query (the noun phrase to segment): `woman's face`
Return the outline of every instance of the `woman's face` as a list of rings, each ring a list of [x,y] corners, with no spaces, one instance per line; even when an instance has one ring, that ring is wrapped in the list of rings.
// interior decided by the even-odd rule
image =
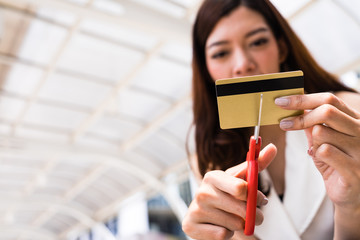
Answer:
[[[278,43],[262,15],[246,7],[241,6],[233,11],[230,15],[223,17],[216,25],[206,41],[205,51],[207,68],[211,76],[214,80],[220,79],[279,72],[280,70],[280,64],[285,58],[284,49],[280,50]]]

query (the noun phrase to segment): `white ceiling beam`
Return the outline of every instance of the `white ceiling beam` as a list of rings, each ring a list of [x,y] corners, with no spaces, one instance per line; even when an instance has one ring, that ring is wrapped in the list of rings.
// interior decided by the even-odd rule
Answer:
[[[107,86],[113,87],[113,83],[107,79],[102,78],[95,76],[87,74],[60,68],[56,68],[54,71],[55,73],[73,77],[76,78],[85,80],[91,82],[93,82]],[[29,67],[37,68],[37,69],[45,71],[49,68],[49,66],[38,63],[25,59],[18,57],[5,55],[2,53],[0,53],[0,63],[9,66],[13,66],[17,64]]]
[[[80,20],[71,28],[71,29],[67,39],[61,48],[59,49],[58,53],[53,60],[52,65],[51,63],[44,77],[42,82],[45,82],[49,75],[53,73],[54,72],[56,63],[64,49],[67,45],[67,43],[71,37],[74,32],[78,29]],[[75,195],[79,192],[79,188],[81,191],[81,186],[86,187],[91,179],[95,179],[102,174],[97,172],[101,172],[98,167],[93,171],[98,174],[91,174],[90,177],[81,182],[77,185],[75,185],[73,193],[69,196]],[[41,216],[44,216],[39,218],[38,219],[35,223],[36,224],[43,221],[42,219],[46,219],[52,213],[48,214],[50,213]],[[28,106],[29,106],[36,100],[37,96],[37,91],[35,91],[34,97],[33,97]],[[154,186],[158,186],[158,183],[157,185],[155,180]],[[39,89],[43,85],[39,85]],[[21,118],[20,117],[20,121],[17,122],[21,122]]]
[[[120,153],[124,152],[128,150],[137,144],[145,138],[150,134],[157,129],[169,118],[174,115],[177,111],[185,106],[189,102],[190,98],[190,96],[185,96],[184,98],[177,102],[167,111],[161,115],[154,121],[148,125],[143,130],[139,132],[135,135],[134,136],[128,144],[122,146]],[[91,181],[84,181],[78,186],[83,186],[80,188],[84,189]],[[136,174],[135,174],[135,176],[140,176]],[[130,173],[133,174],[135,173]]]
[[[38,200],[31,200],[30,201],[28,197],[27,200],[17,199],[19,200],[11,199],[0,199],[0,209],[8,210],[6,206],[12,204],[17,205],[19,210],[13,211],[11,212],[16,215],[17,211],[21,212],[22,211],[29,211],[42,210],[45,208],[50,208],[50,207],[56,211],[60,212],[63,214],[73,218],[77,220],[86,226],[89,227],[97,223],[96,221],[88,216],[88,213],[83,212],[79,210],[79,206],[72,206],[71,203],[63,204],[58,201],[48,201],[49,198],[42,200],[36,199]]]
[[[63,156],[63,154],[60,154],[55,157],[51,158],[50,158],[47,160],[41,169],[39,169],[37,175],[34,176],[32,180],[29,181],[23,190],[23,196],[28,196],[32,194],[39,186],[39,177],[42,177],[47,178],[47,177],[54,168],[55,168],[59,161],[59,158]]]
[[[14,196],[6,196],[8,197],[0,199],[0,205],[1,203],[0,209],[4,209],[8,210],[6,204],[12,204],[12,203],[20,205],[23,203],[33,203],[35,204],[39,202],[42,203],[49,203],[62,204],[62,199],[60,196],[56,197],[54,195],[50,194],[35,194],[37,195],[27,196],[25,197],[20,195]],[[88,215],[91,214],[92,210],[87,208],[81,203],[76,201],[72,201],[71,203],[67,203],[66,206],[73,208],[78,210],[84,214]]]
[[[135,194],[140,191],[146,192],[150,190],[151,189],[153,190],[152,186],[146,183],[143,184],[145,185],[140,186],[140,187],[135,189],[127,194],[111,203],[99,210],[94,214],[94,218],[98,221],[103,221],[107,218],[121,209],[122,203],[127,199]],[[182,173],[187,172],[188,174],[190,170],[188,166],[188,159],[184,159],[178,163],[166,169],[161,173],[159,174],[158,179],[162,179],[168,175],[169,175],[175,172],[176,173]]]
[[[142,185],[136,188],[135,188],[112,203],[111,203],[94,214],[94,219],[98,222],[104,222],[110,218],[116,216],[117,213],[120,205],[123,202],[132,196],[140,192],[146,192],[152,187],[147,184],[148,183],[143,183]],[[78,224],[73,226],[59,234],[59,238],[62,239],[69,235],[71,235],[75,232],[77,232],[80,230],[85,230],[83,225],[82,227],[81,223]]]
[[[337,70],[334,72],[338,75],[341,75],[347,72],[352,71],[359,71],[360,69],[360,57],[358,58],[353,61],[349,63]]]
[[[81,236],[82,233],[88,230],[88,228],[85,228],[79,223],[74,225],[70,228],[72,230],[70,231],[65,231],[59,234],[58,235],[58,240],[68,240],[70,236],[72,239],[73,237],[77,237]],[[101,239],[112,240],[118,240],[103,223],[98,223],[91,227],[97,231],[97,234],[101,234],[101,236],[96,235]]]
[[[148,25],[157,27],[159,31],[151,32],[155,35],[162,34],[162,31],[166,30],[166,32],[170,34],[174,31],[181,35],[181,39],[185,39],[186,43],[190,39],[186,36],[190,36],[191,22],[187,21],[186,16],[186,12],[184,7],[175,6],[174,4],[169,4],[179,9],[184,11],[184,16],[174,16],[170,15],[167,11],[158,9],[151,4],[145,2],[141,2],[132,0],[113,0],[120,4],[126,9],[123,15],[125,18],[135,22],[138,21],[141,23],[146,22]],[[165,36],[165,38],[161,35],[165,40],[169,38]],[[163,6],[170,5],[165,3]],[[168,40],[173,40],[172,38]]]
[[[189,43],[190,39],[189,37],[191,26],[190,22],[179,20],[169,17],[160,13],[143,8],[136,8],[134,3],[128,2],[121,2],[126,11],[124,15],[120,16],[116,16],[112,14],[100,11],[93,8],[85,8],[79,5],[67,1],[57,0],[13,0],[11,1],[22,3],[31,3],[37,6],[49,7],[62,10],[62,11],[71,12],[89,19],[97,20],[103,22],[107,22],[112,24],[124,26],[144,32],[152,36],[154,35],[166,40],[183,43]]]
[[[61,153],[65,156],[70,154],[74,157],[78,156],[78,162],[87,162],[87,157],[94,161],[94,160],[100,164],[88,172],[88,175],[91,179],[98,174],[95,169],[102,168],[102,163],[110,168],[119,170],[124,171],[137,178],[141,181],[147,183],[153,183],[155,186],[160,180],[155,176],[143,169],[131,163],[129,159],[124,158],[115,151],[84,147],[74,148],[73,146],[65,145],[58,145],[54,144],[54,146],[48,145],[46,151],[45,148],[42,153],[40,149],[44,146],[40,140],[38,143],[34,142],[27,144],[26,143],[27,147],[20,150],[14,149],[1,149],[0,154],[0,158],[6,158],[9,154],[13,155],[17,153],[34,156],[34,159],[39,158],[43,160],[44,156],[50,160],[49,154]],[[73,158],[60,157],[57,159],[62,161],[60,162],[71,162]],[[176,170],[177,167],[183,166],[184,162],[182,162],[175,166],[178,166],[169,168]],[[66,194],[71,195],[75,194],[70,191]],[[171,170],[166,169],[166,174]],[[77,186],[76,182],[73,186]],[[56,164],[51,164],[52,167]],[[48,171],[48,169],[44,171]]]
[[[203,1],[201,0],[197,0],[199,1],[195,1],[193,5],[188,9],[186,15],[186,20],[187,18],[190,22],[194,22],[196,15]]]
[[[153,189],[163,194],[163,195],[178,218],[179,222],[182,220],[187,210],[187,206],[183,201],[180,196],[176,196],[172,194],[169,194],[168,190],[167,185],[160,180],[148,173],[145,169],[141,169],[132,165],[126,161],[121,164],[122,171],[123,170],[133,174],[137,177],[141,176],[142,178],[146,179],[145,183],[151,185],[152,189]],[[65,195],[63,199],[64,203],[68,202],[72,199],[78,194],[86,187],[94,181],[103,173],[110,167],[110,164],[114,166],[111,167],[120,167],[119,163],[114,161],[108,161],[104,158],[102,162],[99,166],[91,170],[88,175],[76,183],[74,185]],[[41,226],[57,212],[53,205],[47,209],[33,221],[32,226]]]
[[[120,146],[120,151],[123,152],[131,150],[133,147],[137,145],[142,141],[155,132],[166,122],[179,111],[183,109],[190,102],[191,98],[191,94],[189,94],[184,97],[173,104],[172,104],[170,108],[159,116],[154,120],[145,126],[137,133]]]
[[[32,194],[39,186],[38,179],[39,176],[46,177],[53,169],[57,164],[59,160],[60,156],[61,157],[65,155],[61,153],[57,154],[56,155],[53,151],[52,155],[53,153],[55,156],[45,159],[49,159],[42,168],[43,169],[39,170],[37,175],[33,177],[33,179],[27,183],[23,190],[22,191],[22,195],[21,193],[22,198],[26,198]],[[9,204],[7,210],[9,212],[16,212],[19,206],[17,206],[13,204]],[[21,239],[21,237],[22,236],[26,234],[23,234],[17,239]]]
[[[119,80],[117,84],[110,93],[110,94],[106,96],[103,100],[95,109],[90,115],[90,116],[83,121],[76,129],[73,133],[69,142],[73,143],[91,127],[95,122],[98,119],[102,116],[111,102],[118,96],[119,92],[128,86],[138,73],[153,57],[157,55],[161,48],[163,44],[160,42],[144,56],[142,60],[134,67],[120,80]]]
[[[189,159],[193,159],[194,155],[195,156],[194,152],[193,154],[185,159],[177,163],[172,165],[166,169],[162,171],[161,175],[158,177],[162,178],[169,174],[176,173],[177,171],[181,172],[185,169],[189,169],[190,171],[189,164]]]
[[[152,187],[151,185],[145,182],[146,183],[144,183],[138,187],[133,189],[126,194],[112,202],[113,203],[108,204],[94,213],[94,218],[98,221],[103,221],[117,213],[121,208],[124,202],[128,199],[140,192],[146,192],[153,188]]]
[[[106,151],[100,154],[93,150],[89,149],[89,151],[84,151],[83,155],[88,155],[92,158],[98,158],[100,163],[97,167],[91,170],[85,178],[83,178],[78,182],[74,184],[72,189],[67,192],[62,199],[63,204],[71,200],[78,194],[86,187],[98,178],[105,170],[110,168],[114,169],[115,168],[120,169],[127,172],[135,177],[140,179],[143,182],[150,185],[155,190],[160,192],[165,189],[162,181],[153,176],[144,169],[140,169],[138,166],[132,165],[130,161],[123,160],[116,155],[111,155]],[[39,226],[47,220],[56,213],[56,209],[50,208],[41,215],[33,222],[34,226]],[[32,145],[29,149],[29,151],[35,151],[32,154],[36,153],[37,155],[46,153],[35,150],[36,146]],[[73,152],[74,148],[75,147],[71,146],[65,145],[63,151],[67,150]],[[54,153],[55,149],[48,147],[49,153]],[[11,150],[6,151],[2,151],[0,155],[5,154]],[[183,209],[182,207],[176,206],[172,208]],[[81,154],[78,149],[75,154]],[[170,200],[169,201],[177,202],[180,200]],[[36,147],[43,148],[43,144]],[[83,160],[85,158],[79,158],[79,161]],[[59,149],[58,145],[55,150]],[[64,160],[66,161],[66,157]]]
[[[105,41],[111,43],[133,50],[141,53],[146,54],[146,49],[141,48],[128,42],[125,42],[118,39],[114,39],[92,32],[84,30],[80,28],[78,32],[84,35],[98,40]],[[9,11],[20,16],[29,18],[30,19],[35,19],[67,30],[69,26],[46,18],[39,15],[33,14],[27,11],[23,10],[16,9],[11,6],[7,6],[5,11]],[[168,56],[162,55],[164,54],[159,54],[159,56],[172,62],[185,66],[189,66],[189,63],[185,62],[181,60],[172,58]],[[18,59],[23,61],[25,65],[25,63],[46,69],[46,66],[42,66],[42,65],[34,62],[28,61],[30,60]],[[60,71],[61,72],[70,72],[63,69],[57,69],[56,72]],[[99,78],[97,77],[89,76],[88,78]],[[10,58],[10,56],[4,56]],[[107,83],[106,79],[104,82]],[[0,4],[0,9],[2,8]],[[0,52],[0,56],[2,55]],[[80,74],[76,73],[78,75]]]
[[[180,1],[172,0],[162,0],[166,3],[167,2],[173,4],[171,5],[177,6],[185,10],[189,7],[187,6]]]
[[[93,228],[93,227],[97,228],[103,237],[108,240],[116,240],[112,233],[110,232],[108,228],[106,228],[104,224],[95,221],[86,215],[75,209],[72,209],[68,207],[63,205],[59,205],[49,204],[49,206],[48,211],[45,212],[41,215],[39,217],[33,225],[38,225],[37,222],[41,222],[44,219],[46,219],[53,214],[54,210],[55,211],[61,212],[61,214],[69,215],[76,218],[80,223],[88,229]],[[58,239],[60,239],[58,235]]]
[[[179,110],[184,108],[189,101],[190,101],[191,97],[190,95],[186,95],[186,96],[174,104],[166,112],[161,115],[155,120],[146,126],[129,140],[127,141],[125,145],[122,145],[120,149],[120,153],[124,153],[124,152],[128,151],[147,137],[155,131],[171,117],[176,114]],[[156,181],[152,184],[153,180],[149,176],[147,180],[154,188],[164,192],[165,197],[168,198],[169,201],[179,219],[182,219],[185,210],[183,205],[181,204],[182,200],[180,200],[176,197],[172,199],[174,197],[166,193],[166,188],[158,188],[158,185],[162,186],[161,182]],[[135,176],[143,175],[142,176],[149,175],[141,169],[138,169],[137,167],[130,172]],[[86,188],[94,179],[89,180],[91,181],[83,181],[79,184],[82,188]],[[102,166],[99,166],[99,171],[102,170]],[[134,166],[128,166],[129,170]],[[92,170],[96,171],[97,169]]]
[[[294,19],[298,16],[302,14],[304,12],[316,2],[320,0],[311,0],[309,1],[305,4],[299,8],[293,13],[291,13],[293,14],[286,19],[291,22]]]
[[[50,231],[40,228],[33,227],[26,225],[17,224],[14,226],[0,226],[0,238],[4,240],[7,239],[12,240],[16,237],[18,237],[20,233],[27,235],[27,239],[32,239],[43,240],[41,239],[48,240],[57,240],[57,236],[53,233]]]
[[[28,101],[26,102],[25,106],[22,110],[13,126],[13,134],[15,134],[16,128],[20,126],[22,123],[26,114],[29,110],[31,106],[35,103],[38,98],[39,93],[41,89],[47,80],[51,77],[55,70],[57,64],[64,51],[67,47],[69,45],[70,41],[77,30],[78,29],[81,22],[81,18],[79,17],[73,26],[70,28],[68,33],[65,38],[60,45],[56,53],[52,59],[48,67],[42,76],[40,80],[36,86]]]
[[[38,98],[37,101],[38,104],[74,111],[87,114],[91,114],[93,110],[89,107],[85,107],[74,103],[66,103],[61,101],[44,99],[45,98]],[[21,126],[26,129],[29,129],[43,132],[63,135],[64,139],[71,134],[69,130],[65,128],[58,127],[52,126],[45,126],[40,124],[25,122],[23,122]],[[144,125],[144,120],[137,117],[118,112],[114,112],[110,109],[103,114],[105,115],[109,115],[109,117],[133,124],[138,125]],[[147,95],[148,95],[163,101],[173,101],[173,99],[167,96],[159,94],[151,90],[145,89],[138,87],[129,86],[133,91]],[[27,101],[27,96],[16,93],[6,90],[1,90],[0,88],[0,93],[2,96],[23,101]],[[106,142],[118,145],[119,141],[94,133],[87,133],[87,137],[105,141]],[[6,126],[10,128],[13,126],[13,122],[11,120],[1,119],[1,125]]]
[[[47,66],[30,61],[29,60],[21,59],[17,57],[4,55],[5,54],[0,53],[0,63],[8,66],[12,66],[16,64],[19,64],[31,67],[33,67],[37,68],[41,70],[46,70]]]
[[[360,29],[360,22],[358,17],[353,14],[354,13],[350,11],[342,4],[343,3],[337,0],[332,0],[333,3],[349,17],[353,20],[353,22],[357,24]]]
[[[24,156],[32,156],[35,162],[38,158],[42,161],[45,159],[51,159],[60,153],[66,154],[85,156],[91,159],[96,159],[98,158],[100,162],[102,157],[109,157],[115,161],[119,161],[122,157],[118,150],[112,148],[98,147],[91,147],[79,145],[72,145],[64,143],[54,142],[44,140],[34,139],[22,137],[11,137],[0,135],[0,157],[4,158],[10,156],[21,154]],[[67,161],[67,158],[62,158],[62,161]],[[78,161],[84,161],[83,159]]]
[[[82,213],[76,209],[70,208],[64,204],[56,204],[52,203],[41,205],[43,206],[34,203],[30,205],[36,208],[36,206],[39,206],[39,210],[44,210],[44,208],[47,208],[47,210],[37,218],[34,221],[31,225],[34,226],[41,226],[44,219],[48,220],[49,216],[53,216],[53,214],[60,213],[74,218],[80,222],[85,226],[89,228],[95,224],[97,223],[87,215]]]
[[[12,135],[14,135],[17,128],[21,125],[26,114],[30,108],[37,100],[41,89],[47,80],[51,77],[55,70],[59,60],[62,55],[69,44],[74,35],[77,31],[82,21],[83,16],[79,15],[72,26],[69,29],[67,34],[65,38],[61,43],[55,54],[51,60],[48,66],[37,85],[35,89],[28,100],[25,104],[25,106],[22,110],[15,122],[12,126]],[[24,191],[24,195],[31,194],[35,188],[34,184],[34,180],[27,185]],[[51,164],[51,167],[47,170],[48,172],[42,174],[48,174],[55,166],[58,160],[51,160],[55,164]],[[85,7],[85,9],[91,6],[94,0],[89,0]],[[35,220],[35,224],[38,219],[43,219],[44,213]],[[21,236],[17,239],[21,239],[22,235]]]
[[[108,169],[108,165],[105,159],[103,161],[89,171],[88,172],[85,176],[73,185],[63,196],[64,201],[68,201],[74,198],[87,187],[106,172]]]
[[[12,134],[14,135],[17,127],[21,125],[26,114],[30,108],[36,101],[38,97],[39,93],[41,89],[45,83],[55,71],[57,63],[65,50],[68,46],[72,38],[79,28],[82,21],[82,17],[80,14],[77,18],[73,25],[70,28],[65,38],[61,43],[53,58],[51,60],[47,68],[41,78],[35,89],[26,103],[15,123],[13,125]],[[33,192],[35,188],[31,182],[25,190],[23,194],[29,194]],[[91,6],[94,0],[89,0],[85,8]],[[43,219],[44,213],[35,220],[35,224],[38,219]],[[56,164],[52,164],[52,168],[47,171],[51,171]],[[24,234],[21,234],[18,239],[21,239]],[[56,159],[55,162],[56,163]]]
[[[134,166],[128,161],[123,161],[116,156],[106,156],[110,153],[107,151],[102,152],[98,152],[94,149],[83,148],[83,154],[88,155],[92,157],[98,157],[100,162],[106,163],[107,167],[116,168],[126,171],[136,177],[141,177],[145,185],[151,186],[151,188],[155,190],[160,192],[165,189],[163,183],[155,177],[150,175],[147,171],[138,168]],[[76,193],[79,193],[80,188],[82,188],[86,185],[91,183],[88,181],[95,181],[98,174],[101,169],[96,168],[91,172],[89,174],[89,179],[85,180],[84,179],[74,185],[74,190],[70,190],[68,193],[68,197],[74,197]],[[124,199],[122,198],[109,205],[109,207],[101,210],[96,213],[96,219],[101,217],[103,219],[110,215],[114,214],[114,210],[119,206]],[[35,226],[41,225],[45,221],[55,214],[56,209],[50,208],[34,222]],[[184,213],[185,210],[182,203],[182,207],[179,207],[178,204],[182,200],[177,199],[175,195],[175,199],[170,199],[167,201],[171,202],[175,212],[178,212],[178,216],[181,217]],[[43,154],[35,149],[37,148],[42,148],[44,144],[38,144],[38,147],[34,146],[34,142],[31,142],[32,146],[27,150],[31,152],[29,154],[33,155],[35,150],[36,155]],[[68,151],[73,152],[74,146],[65,145],[61,148]],[[56,148],[58,152],[59,146],[55,146],[57,147],[52,150],[50,146],[49,152],[53,153]],[[187,167],[185,163],[188,160],[184,160],[179,166]],[[5,154],[10,151],[5,151],[0,153],[0,155]],[[81,152],[79,149],[74,152],[81,154]],[[80,158],[79,161],[87,161],[83,159],[85,158]],[[165,172],[170,174],[170,170],[166,170]],[[173,168],[174,170],[179,171],[179,168]],[[63,199],[59,203],[64,204]],[[163,177],[164,173],[160,175]],[[165,196],[168,198],[171,196]],[[66,157],[64,160],[66,161]]]

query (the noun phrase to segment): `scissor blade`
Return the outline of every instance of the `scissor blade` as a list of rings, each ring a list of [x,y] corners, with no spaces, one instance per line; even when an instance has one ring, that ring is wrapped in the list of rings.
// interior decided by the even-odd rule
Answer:
[[[257,126],[255,126],[254,134],[256,142],[257,145],[258,141],[258,140],[260,128],[261,118],[262,106],[263,98],[263,94],[261,94],[260,97],[260,104],[258,116],[258,121]]]

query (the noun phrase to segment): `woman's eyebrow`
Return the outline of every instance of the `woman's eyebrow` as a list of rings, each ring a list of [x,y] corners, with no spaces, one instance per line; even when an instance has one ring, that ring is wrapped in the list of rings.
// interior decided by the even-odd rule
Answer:
[[[245,38],[251,37],[251,36],[255,35],[260,32],[268,32],[269,30],[269,29],[265,27],[261,27],[256,29],[255,29],[249,32],[245,35]],[[216,41],[210,44],[206,47],[208,49],[215,46],[228,44],[230,42],[226,40],[219,40],[221,41]]]
[[[222,41],[217,41],[208,45],[206,48],[208,49],[215,46],[228,44],[230,42],[226,40],[220,40]]]
[[[265,32],[269,31],[269,29],[265,27],[261,27],[256,29],[255,29],[246,34],[245,37],[246,38],[250,37],[260,32]]]

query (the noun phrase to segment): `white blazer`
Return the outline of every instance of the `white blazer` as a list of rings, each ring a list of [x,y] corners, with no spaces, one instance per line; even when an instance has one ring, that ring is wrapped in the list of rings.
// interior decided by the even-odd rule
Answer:
[[[262,208],[264,215],[264,222],[255,228],[255,236],[260,239],[267,240],[296,240],[301,239],[305,240],[310,239],[323,240],[333,239],[333,230],[334,226],[333,216],[334,212],[332,203],[327,196],[323,180],[321,175],[315,166],[312,159],[307,153],[307,141],[304,131],[290,131],[286,133],[286,149],[285,156],[286,160],[285,173],[285,194],[282,203],[280,200],[271,182],[269,175],[266,170],[260,174],[264,182],[270,184],[270,193],[268,197],[269,201],[267,205]]]

